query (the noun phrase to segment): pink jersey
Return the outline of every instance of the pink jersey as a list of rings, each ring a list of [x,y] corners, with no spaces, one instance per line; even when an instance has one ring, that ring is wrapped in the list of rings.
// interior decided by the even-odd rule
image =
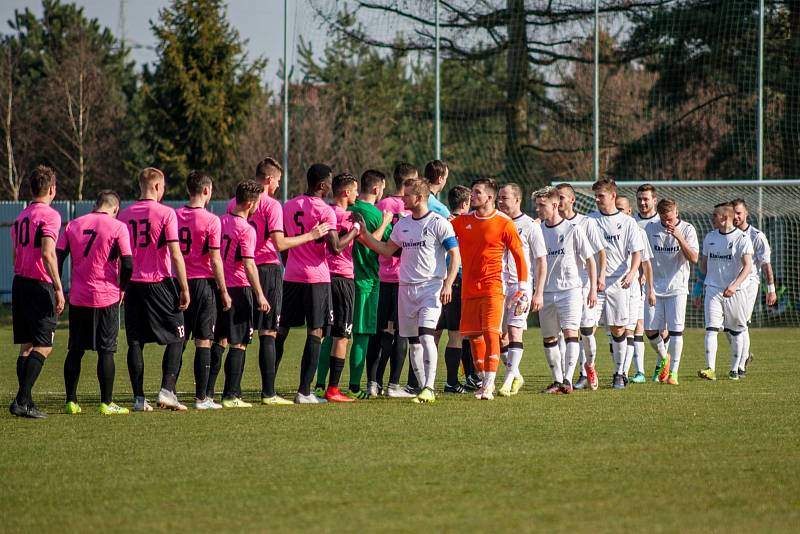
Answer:
[[[133,253],[134,267],[131,281],[153,283],[159,282],[165,278],[171,277],[171,258],[167,242],[178,242],[177,218],[173,209],[153,200],[139,200],[121,212],[117,217],[128,227]]]
[[[329,250],[326,251],[327,255],[327,260],[330,273],[347,278],[354,278],[354,271],[352,255],[352,251],[353,243],[351,243],[337,255],[331,254]],[[350,218],[352,214],[339,206],[334,204],[333,208],[337,222],[336,229],[340,238],[349,232],[353,228],[353,224]]]
[[[246,258],[254,259],[256,240],[256,233],[254,228],[242,217],[228,213],[220,218],[221,226],[221,251],[226,287],[250,287],[243,261]]]
[[[279,232],[283,233],[284,229],[282,207],[279,201],[269,196],[266,190],[262,193],[258,206],[248,221],[256,228],[256,247],[255,260],[257,265],[268,264],[281,264],[279,253],[270,237],[272,232]],[[236,205],[235,198],[228,203],[227,212],[231,214]]]
[[[379,277],[381,282],[399,282],[400,258],[395,256],[389,257],[379,256]],[[379,201],[375,206],[382,212],[389,209],[394,215],[392,218],[392,228],[403,216],[410,215],[410,210],[405,209],[403,198],[399,196],[390,196]]]
[[[289,249],[288,258],[284,275],[284,280],[293,282],[312,283],[330,283],[330,274],[326,258],[327,248],[324,237],[320,239]],[[284,226],[287,236],[292,237],[306,233],[319,223],[326,223],[332,228],[336,227],[336,216],[333,210],[322,198],[303,194],[288,201],[284,207]]]
[[[220,248],[221,230],[221,225],[218,217],[204,208],[184,206],[176,210],[179,243],[181,251],[184,257],[187,279],[213,278],[214,274],[211,265],[210,250]]]
[[[47,273],[42,260],[42,239],[47,236],[57,242],[61,224],[60,214],[50,206],[41,202],[32,202],[19,215],[12,226],[11,235],[15,253],[14,260],[14,271],[15,275],[52,283],[52,279]]]
[[[72,279],[69,297],[70,305],[98,308],[106,307],[119,302],[121,296],[118,279],[121,256],[132,256],[130,238],[125,224],[108,214],[100,212],[92,212],[70,221],[66,226],[57,243],[57,248],[70,253],[72,257]]]

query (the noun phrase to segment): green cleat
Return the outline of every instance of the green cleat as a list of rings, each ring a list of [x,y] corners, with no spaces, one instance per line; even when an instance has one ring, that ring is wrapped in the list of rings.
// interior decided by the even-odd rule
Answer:
[[[661,381],[660,376],[666,365],[668,365],[668,361],[666,357],[659,359],[657,364],[651,380],[653,382],[657,382]]]
[[[671,370],[667,379],[664,383],[670,385],[679,385],[677,372]]]
[[[738,381],[739,380],[739,376],[737,371],[730,371],[729,374],[729,379],[732,380]]]
[[[319,386],[315,387],[314,392],[313,392],[315,396],[322,398],[324,397],[326,392],[326,389],[323,385],[322,387]]]
[[[240,398],[236,397],[232,399],[222,399],[222,406],[225,408],[248,408],[252,407],[252,404],[245,402]]]
[[[703,379],[711,381],[715,381],[716,380],[716,376],[714,370],[710,368],[707,368],[702,370],[698,371],[698,377],[702,378]]]
[[[65,404],[64,413],[72,415],[80,414],[82,411],[81,407],[75,402],[70,401]]]
[[[121,407],[116,404],[112,402],[108,404],[102,403],[99,405],[98,412],[104,415],[123,415],[131,413],[128,408]]]
[[[515,395],[519,393],[524,384],[524,379],[520,376],[513,379],[510,391],[511,395]]]
[[[507,384],[502,384],[504,385],[500,387],[498,391],[498,395],[502,397],[508,397],[512,396],[511,387],[506,385]]]
[[[640,372],[638,372],[631,378],[630,382],[637,384],[645,383],[646,382],[646,378],[644,374]]]
[[[413,397],[412,402],[419,403],[431,403],[435,402],[435,395],[432,389],[425,387],[414,399]]]
[[[349,390],[344,393],[344,394],[349,397],[355,400],[368,400],[373,398],[368,392],[364,390],[359,390],[358,392],[354,392]],[[323,395],[324,398],[324,392]]]

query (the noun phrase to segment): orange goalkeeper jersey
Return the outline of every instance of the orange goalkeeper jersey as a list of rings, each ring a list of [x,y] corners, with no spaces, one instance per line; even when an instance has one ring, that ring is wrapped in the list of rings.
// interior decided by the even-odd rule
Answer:
[[[513,220],[496,210],[486,217],[480,217],[473,213],[458,216],[452,222],[459,244],[462,261],[462,278],[461,297],[465,298],[501,295],[505,292],[502,277],[504,252],[508,248],[514,260],[521,280],[527,280],[528,268],[525,260],[521,241]]]

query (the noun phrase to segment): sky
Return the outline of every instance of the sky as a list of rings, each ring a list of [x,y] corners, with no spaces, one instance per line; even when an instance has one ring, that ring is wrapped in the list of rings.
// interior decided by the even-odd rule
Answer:
[[[277,70],[283,54],[283,22],[284,0],[228,0],[228,19],[239,32],[242,38],[249,40],[246,50],[250,59],[261,55],[269,60],[264,76],[264,82],[275,90],[282,82],[277,77]],[[125,36],[130,45],[139,46],[132,51],[132,58],[140,65],[155,61],[156,57],[152,48],[155,44],[155,39],[150,29],[150,20],[157,20],[159,9],[169,4],[168,0],[126,0],[125,5]],[[119,35],[120,21],[120,0],[71,0],[82,7],[87,18],[97,18],[102,26],[108,27],[115,35]],[[307,12],[297,8],[296,0],[288,0],[290,65],[294,63],[293,51],[297,43],[296,34],[301,30],[313,24]],[[13,17],[14,11],[29,8],[38,15],[42,13],[41,0],[1,0],[0,5],[1,33],[9,32],[7,21]]]

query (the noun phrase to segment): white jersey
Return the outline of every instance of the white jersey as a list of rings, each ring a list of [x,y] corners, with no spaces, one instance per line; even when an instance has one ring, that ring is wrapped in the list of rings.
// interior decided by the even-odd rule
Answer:
[[[547,275],[544,288],[544,292],[558,292],[575,288],[581,288],[583,284],[581,277],[581,263],[585,263],[593,254],[590,242],[579,225],[570,224],[568,220],[564,220],[552,227],[542,223],[542,231],[547,252]]]
[[[761,282],[761,276],[763,265],[771,262],[771,249],[765,234],[751,225],[750,224],[746,230],[742,230],[752,243],[753,249],[753,266],[749,278],[751,284],[759,285]]]
[[[656,295],[660,297],[669,297],[688,294],[688,287],[690,275],[690,262],[686,259],[676,238],[668,233],[660,221],[649,223],[645,228],[647,240],[651,247],[653,255],[651,262],[653,270],[653,284]],[[698,238],[695,228],[686,221],[679,220],[674,231],[680,232],[690,249],[699,250]]]
[[[702,254],[707,258],[707,272],[704,285],[722,290],[729,286],[736,278],[743,267],[743,256],[753,254],[753,246],[749,238],[740,230],[736,228],[724,234],[718,230],[710,231],[704,238]],[[737,291],[748,285],[746,279]]]
[[[636,213],[633,217],[637,223],[642,229],[646,229],[647,225],[652,222],[658,222],[657,213],[655,213],[651,216],[647,217],[643,217],[640,213]]]
[[[512,219],[516,227],[522,243],[523,255],[528,267],[528,284],[532,289],[534,272],[535,259],[546,256],[547,252],[542,235],[541,225],[531,217],[523,213],[516,218]],[[506,284],[517,284],[517,280],[516,265],[510,253],[507,249],[503,257],[504,270],[503,271],[503,279]]]
[[[633,218],[618,211],[613,214],[604,214],[596,210],[587,216],[596,222],[606,242],[606,287],[611,287],[630,270],[632,253],[643,251],[642,237],[640,228]]]
[[[576,213],[572,218],[567,220],[571,225],[580,227],[587,238],[592,253],[595,257],[596,267],[599,268],[596,255],[605,248],[605,241],[595,221],[584,215]],[[580,271],[583,287],[589,288],[589,279],[585,261],[579,260]]]
[[[389,239],[403,249],[400,257],[399,280],[401,284],[415,284],[429,281],[433,279],[444,279],[446,275],[446,251],[457,245],[452,224],[437,213],[429,211],[426,215],[418,219],[411,216],[407,216],[401,219],[395,224]]]
[[[639,225],[640,234],[643,247],[641,253],[641,265],[645,262],[651,262],[653,255],[645,230]],[[640,276],[635,276],[631,285],[631,291],[636,292],[640,294],[642,291],[642,284],[640,284]]]

